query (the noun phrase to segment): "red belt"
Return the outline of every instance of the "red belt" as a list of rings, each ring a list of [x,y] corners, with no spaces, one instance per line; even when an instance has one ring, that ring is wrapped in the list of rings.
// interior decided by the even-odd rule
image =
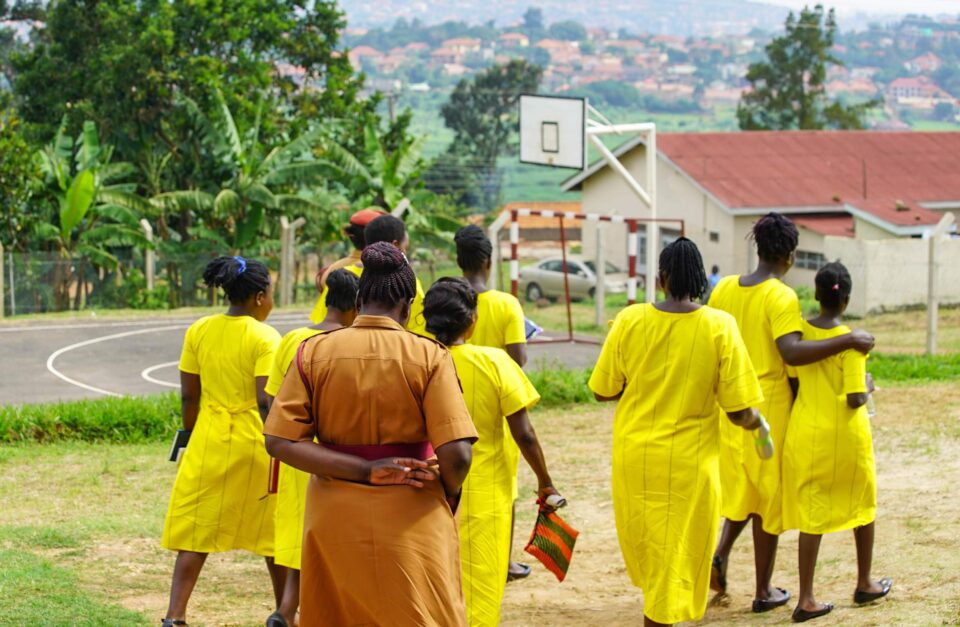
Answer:
[[[435,455],[434,450],[430,442],[424,441],[416,443],[385,444],[377,445],[337,445],[326,443],[322,444],[328,449],[362,458],[371,461],[387,458],[410,458],[425,460]]]

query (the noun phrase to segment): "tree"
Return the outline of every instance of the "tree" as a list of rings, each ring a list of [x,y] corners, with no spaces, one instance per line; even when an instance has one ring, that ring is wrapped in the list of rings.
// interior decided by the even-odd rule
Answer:
[[[571,20],[569,20],[552,23],[547,30],[549,37],[556,39],[570,41],[583,41],[587,39],[587,33],[585,27],[579,22]]]
[[[0,118],[0,230],[0,241],[9,250],[25,251],[30,244],[34,230],[41,219],[39,213],[30,209],[29,203],[40,187],[40,172],[34,153],[19,132],[19,120],[13,113],[8,112]]]
[[[543,13],[540,8],[530,6],[523,15],[523,28],[529,33],[538,33],[542,32],[544,28]]]
[[[459,82],[441,112],[446,126],[454,131],[455,137],[447,151],[462,156],[474,171],[487,209],[491,209],[499,203],[500,175],[497,169],[497,159],[502,155],[514,154],[516,147],[517,123],[517,107],[520,94],[535,93],[539,86],[543,71],[541,67],[533,65],[521,59],[514,59],[506,64],[493,66],[471,79],[464,79]]]
[[[746,78],[752,87],[742,95],[736,112],[741,130],[831,129],[862,129],[867,111],[879,103],[874,100],[849,106],[837,101],[830,101],[826,93],[826,69],[828,65],[844,65],[831,52],[837,28],[833,9],[825,14],[821,4],[812,9],[804,8],[797,19],[791,11],[785,23],[785,34],[772,40],[765,48],[767,61],[750,64]]]

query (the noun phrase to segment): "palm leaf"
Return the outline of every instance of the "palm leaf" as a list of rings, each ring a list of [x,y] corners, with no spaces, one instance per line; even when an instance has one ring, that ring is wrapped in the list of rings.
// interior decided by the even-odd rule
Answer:
[[[236,123],[223,95],[224,94],[218,88],[215,92],[215,98],[219,111],[220,117],[218,126],[223,136],[233,158],[238,164],[244,164],[245,160],[243,147]]]
[[[242,201],[239,195],[231,189],[222,189],[217,195],[213,202],[213,206],[214,214],[218,216],[227,216],[234,215],[241,207]]]
[[[182,190],[157,194],[151,199],[151,203],[167,211],[180,211],[184,210],[203,211],[209,210],[213,206],[214,198],[211,194],[197,190]]]
[[[345,148],[339,144],[331,141],[324,145],[324,157],[331,163],[335,165],[342,171],[349,176],[354,177],[359,177],[368,183],[373,178],[370,171],[358,158]]]
[[[96,126],[94,122],[88,120],[84,122],[81,135],[79,139],[79,149],[76,156],[76,167],[78,171],[81,171],[95,168],[101,155],[101,148]]]
[[[312,185],[338,172],[343,172],[338,168],[333,167],[327,162],[317,160],[306,162],[298,162],[278,167],[269,173],[264,179],[264,183],[268,185],[278,185],[302,187]]]
[[[320,139],[327,131],[321,126],[308,131],[297,138],[283,146],[275,148],[267,155],[261,164],[260,169],[270,175],[275,168],[282,164],[286,164],[301,156],[312,155],[312,148],[318,144]]]
[[[60,214],[61,234],[64,241],[69,241],[71,232],[83,219],[93,202],[95,194],[95,179],[93,173],[89,170],[84,170],[77,175],[71,183],[61,204]]]

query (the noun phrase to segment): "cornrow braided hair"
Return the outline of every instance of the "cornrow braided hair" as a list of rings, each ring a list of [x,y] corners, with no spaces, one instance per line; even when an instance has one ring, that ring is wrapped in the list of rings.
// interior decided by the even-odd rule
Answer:
[[[706,293],[708,282],[701,255],[695,243],[686,237],[681,237],[664,248],[659,257],[659,271],[661,276],[666,282],[666,289],[673,298],[681,299],[686,298],[699,299]]]
[[[758,255],[761,260],[773,262],[786,260],[797,249],[799,233],[796,226],[787,218],[778,212],[770,212],[761,218],[754,224],[751,235],[757,246]]]
[[[817,272],[815,279],[816,297],[822,306],[830,308],[839,308],[849,297],[852,290],[852,278],[847,268],[840,261],[828,263]]]
[[[492,253],[492,243],[484,232],[479,226],[471,224],[463,227],[457,231],[454,238],[456,245],[458,266],[465,272],[474,272],[482,270],[487,261],[491,259]]]
[[[337,269],[329,274],[326,280],[327,292],[325,303],[328,309],[336,309],[342,311],[350,311],[356,308],[356,301],[360,279],[351,271],[344,269]]]
[[[209,262],[203,272],[203,280],[208,287],[221,287],[231,303],[237,305],[243,304],[251,297],[260,292],[266,292],[269,288],[271,281],[269,270],[263,263],[238,256],[221,256]]]
[[[375,302],[390,307],[412,300],[416,294],[416,277],[405,256],[396,246],[387,242],[377,242],[365,247],[361,257],[364,270],[359,281],[358,295],[362,303]]]
[[[445,277],[436,281],[424,297],[424,314],[427,330],[435,335],[438,340],[445,345],[449,345],[463,335],[472,324],[477,306],[477,293],[464,278]]]

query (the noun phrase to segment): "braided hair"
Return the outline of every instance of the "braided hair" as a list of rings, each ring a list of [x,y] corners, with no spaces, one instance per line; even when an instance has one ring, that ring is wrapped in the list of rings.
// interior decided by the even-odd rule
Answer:
[[[337,269],[329,274],[326,281],[327,291],[325,302],[328,309],[336,309],[342,311],[350,311],[356,308],[356,300],[359,284],[359,278],[352,272],[345,269]]]
[[[816,292],[817,299],[823,307],[832,308],[838,308],[848,301],[852,288],[852,278],[846,267],[838,261],[829,263],[822,267],[817,273],[815,278]]]
[[[463,272],[477,272],[484,269],[485,264],[492,258],[492,244],[482,228],[472,224],[463,227],[457,231],[454,238],[457,251],[457,263]]]
[[[376,302],[383,305],[393,307],[400,303],[409,301],[416,296],[416,277],[404,254],[393,244],[383,241],[368,245],[364,250],[361,257],[364,269],[359,281],[358,295],[361,303]]]
[[[406,235],[406,228],[404,222],[397,217],[387,214],[378,217],[369,222],[364,230],[364,235],[366,246],[379,242],[402,242]]]
[[[708,282],[700,252],[693,241],[685,237],[681,237],[665,247],[659,256],[659,272],[665,288],[671,297],[679,299],[687,298],[694,299],[702,298],[707,289]]]
[[[269,271],[263,263],[255,260],[249,260],[239,256],[221,256],[208,263],[202,275],[205,283],[208,287],[221,287],[231,303],[235,305],[240,305],[259,292],[267,292],[271,283]]]
[[[761,218],[754,224],[751,235],[756,243],[759,258],[764,261],[775,262],[787,260],[797,247],[799,234],[796,226],[787,218],[778,212],[770,212]]]
[[[440,279],[429,289],[424,298],[424,316],[426,320],[426,329],[445,345],[449,345],[463,335],[473,322],[477,306],[477,293],[464,278],[445,277]]]

